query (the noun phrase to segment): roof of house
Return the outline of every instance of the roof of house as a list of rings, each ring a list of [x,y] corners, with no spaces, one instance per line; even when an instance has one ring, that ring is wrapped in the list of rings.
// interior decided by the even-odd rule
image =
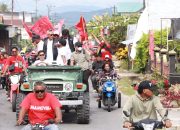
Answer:
[[[143,3],[137,2],[121,2],[117,4],[116,7],[118,13],[132,13],[141,11],[143,8]]]

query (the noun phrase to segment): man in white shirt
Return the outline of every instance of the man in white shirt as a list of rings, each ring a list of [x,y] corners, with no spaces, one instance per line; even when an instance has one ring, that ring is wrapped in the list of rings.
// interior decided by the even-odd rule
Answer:
[[[51,30],[47,31],[47,33],[48,37],[44,39],[44,43],[43,50],[45,52],[46,56],[46,60],[48,60],[50,62],[56,61],[57,60],[58,52],[57,48],[55,44],[56,44],[56,42],[54,38],[53,32],[54,31]]]
[[[67,59],[68,63],[66,64],[70,65],[70,61],[72,53],[73,51],[74,53],[75,49],[73,42],[73,37],[70,36],[69,31],[68,29],[64,29],[63,31],[62,29],[62,37],[60,37],[66,40],[66,47],[65,45],[67,52]]]

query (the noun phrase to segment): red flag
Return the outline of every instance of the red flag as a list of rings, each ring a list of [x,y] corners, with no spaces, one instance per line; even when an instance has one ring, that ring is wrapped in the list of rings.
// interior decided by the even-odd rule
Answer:
[[[28,34],[30,38],[31,36],[32,38],[32,35],[31,28],[27,26],[27,25],[23,20],[22,22],[23,26]]]
[[[79,33],[81,38],[81,42],[82,41],[88,40],[88,36],[86,28],[86,23],[84,17],[82,17],[81,15],[80,20],[75,26]]]
[[[41,38],[45,38],[47,34],[47,31],[51,29],[53,30],[53,26],[48,17],[47,16],[43,16],[45,17],[40,18],[34,25],[32,28],[32,31],[36,34],[40,35]]]
[[[151,31],[149,31],[149,54],[151,58],[151,60],[154,60],[154,33],[151,29]]]

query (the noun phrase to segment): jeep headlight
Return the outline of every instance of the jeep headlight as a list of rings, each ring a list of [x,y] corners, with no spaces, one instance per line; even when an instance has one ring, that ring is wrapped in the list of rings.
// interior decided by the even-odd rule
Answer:
[[[72,92],[73,90],[73,85],[70,83],[66,83],[64,86],[64,90],[67,92]]]

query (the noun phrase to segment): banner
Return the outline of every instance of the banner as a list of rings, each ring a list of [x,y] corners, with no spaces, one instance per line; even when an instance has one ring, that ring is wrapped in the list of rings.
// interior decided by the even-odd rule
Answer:
[[[151,60],[154,60],[154,33],[151,29],[149,32],[149,53]]]
[[[84,17],[82,17],[81,15],[80,20],[75,26],[75,27],[78,31],[80,35],[81,39],[81,42],[87,40],[88,40],[88,36],[86,28],[86,23]]]
[[[61,35],[62,27],[64,23],[64,19],[60,20],[58,24],[54,26],[54,30],[58,32],[59,34],[60,35]]]
[[[31,29],[33,32],[34,33],[40,35],[41,38],[45,38],[47,35],[47,31],[49,30],[53,30],[53,26],[48,17],[47,16],[43,16],[45,17],[40,18],[34,25]]]

